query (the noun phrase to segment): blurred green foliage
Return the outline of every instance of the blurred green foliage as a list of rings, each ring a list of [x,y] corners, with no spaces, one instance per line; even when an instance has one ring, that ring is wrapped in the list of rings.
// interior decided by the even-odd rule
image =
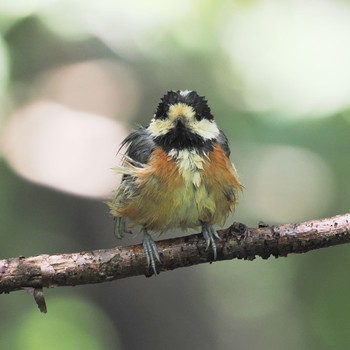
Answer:
[[[96,307],[89,301],[84,300],[82,297],[76,298],[68,297],[51,298],[50,303],[50,314],[44,317],[34,309],[25,311],[16,319],[10,320],[7,326],[7,332],[1,337],[0,346],[5,349],[43,349],[48,347],[52,349],[90,349],[94,350],[103,348],[108,349],[121,349],[116,335],[110,325],[110,320]],[[107,332],[109,337],[104,337]]]

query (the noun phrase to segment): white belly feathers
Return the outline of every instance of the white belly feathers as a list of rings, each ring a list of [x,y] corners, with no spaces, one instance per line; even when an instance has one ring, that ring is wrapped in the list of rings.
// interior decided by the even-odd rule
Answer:
[[[171,150],[168,154],[175,160],[179,168],[179,171],[184,180],[187,185],[193,185],[197,188],[201,187],[202,182],[201,173],[203,171],[205,163],[209,160],[207,154],[203,154],[201,157],[195,150]]]

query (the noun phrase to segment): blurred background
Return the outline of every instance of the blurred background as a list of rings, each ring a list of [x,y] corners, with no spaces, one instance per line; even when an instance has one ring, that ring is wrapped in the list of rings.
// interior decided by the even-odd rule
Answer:
[[[330,0],[307,1],[277,0],[131,1],[33,0],[0,0],[0,186],[1,258],[72,252],[140,243],[140,236],[132,235],[119,242],[113,236],[113,221],[104,202],[109,198],[121,179],[112,170],[119,163],[116,155],[119,144],[133,127],[148,124],[162,95],[168,90],[193,89],[206,96],[218,123],[230,140],[232,156],[245,188],[234,216],[229,219],[227,226],[235,220],[255,227],[260,220],[273,224],[315,219],[349,212],[350,184],[350,1]],[[32,296],[23,291],[0,296],[0,310],[3,322],[0,331],[0,349],[203,349],[300,349],[347,349],[350,343],[350,277],[350,246],[345,245],[279,259],[221,262],[163,273],[155,278],[136,277],[105,284],[45,290],[49,314],[40,314]]]

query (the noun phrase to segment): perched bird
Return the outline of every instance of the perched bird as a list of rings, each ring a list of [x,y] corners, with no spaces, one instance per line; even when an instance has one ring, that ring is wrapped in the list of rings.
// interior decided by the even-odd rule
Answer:
[[[116,192],[114,200],[109,203],[111,214],[116,218],[116,236],[121,239],[125,233],[130,233],[130,227],[141,225],[143,233],[143,247],[149,264],[157,274],[155,259],[160,260],[156,245],[148,231],[161,233],[172,228],[186,229],[201,226],[203,236],[206,241],[207,248],[212,247],[214,261],[217,255],[215,238],[221,239],[212,225],[223,224],[235,206],[237,199],[237,192],[242,189],[234,167],[229,158],[230,152],[227,138],[217,125],[205,98],[192,91],[169,91],[162,98],[152,120],[147,128],[140,127],[125,138],[120,147],[126,147],[122,165],[118,170],[124,174],[120,185]]]

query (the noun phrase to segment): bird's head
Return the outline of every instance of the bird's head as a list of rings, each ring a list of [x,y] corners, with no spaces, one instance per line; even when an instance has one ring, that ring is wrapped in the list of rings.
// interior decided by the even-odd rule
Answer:
[[[187,91],[170,91],[164,95],[160,102],[148,129],[157,144],[167,151],[173,150],[194,149],[200,149],[212,143],[216,139],[220,132],[216,124],[213,116],[205,98],[199,95],[194,91]]]

